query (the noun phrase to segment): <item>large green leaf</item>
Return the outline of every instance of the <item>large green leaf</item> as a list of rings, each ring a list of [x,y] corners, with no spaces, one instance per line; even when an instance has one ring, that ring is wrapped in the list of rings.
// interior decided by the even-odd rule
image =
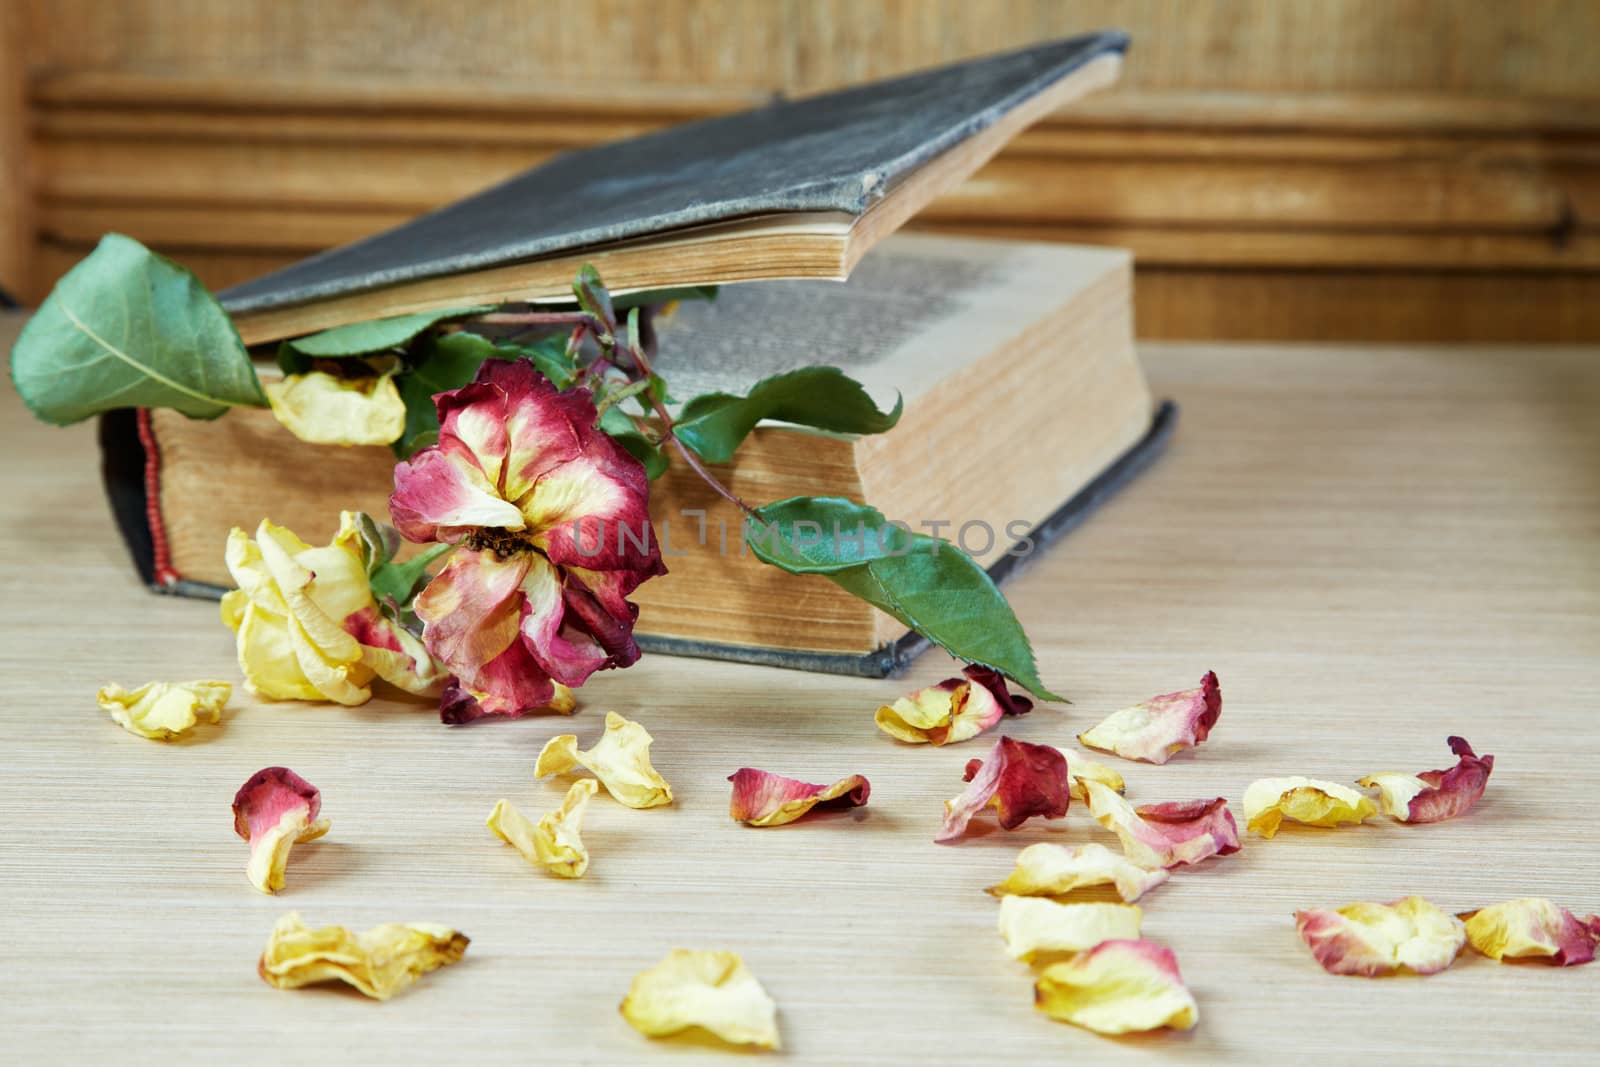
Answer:
[[[331,358],[359,355],[391,349],[405,344],[424,331],[441,322],[492,311],[494,306],[477,306],[418,313],[349,324],[295,339],[287,342],[293,349],[308,356]]]
[[[793,574],[820,574],[894,617],[961,660],[996,668],[1043,699],[1060,700],[1039,679],[1033,650],[1015,614],[989,575],[957,546],[889,523],[878,510],[841,498],[796,497],[758,508],[745,527],[746,542],[758,558]]]
[[[107,234],[89,256],[69,271],[26,324],[11,353],[11,377],[24,402],[40,419],[63,426],[108,410],[130,407],[172,408],[195,418],[216,418],[234,405],[265,406],[267,402],[246,351],[228,315],[192,273],[120,234]]]
[[[898,398],[892,411],[880,412],[864,388],[837,368],[816,365],[762,379],[744,398],[721,392],[700,395],[686,403],[675,425],[675,435],[709,463],[728,463],[741,442],[762,419],[772,419],[830,431],[867,434],[887,431],[897,423],[903,406]]]

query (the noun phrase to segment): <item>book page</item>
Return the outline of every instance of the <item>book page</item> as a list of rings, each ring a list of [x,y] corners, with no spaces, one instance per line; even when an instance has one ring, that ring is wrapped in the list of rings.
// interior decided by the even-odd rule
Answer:
[[[722,286],[715,301],[687,301],[659,325],[660,348],[655,365],[680,401],[711,390],[742,393],[763,377],[818,363],[835,366],[863,383],[880,406],[891,406],[898,391],[909,403],[954,370],[989,353],[1034,320],[1041,306],[1057,306],[1104,269],[1106,258],[1126,259],[1125,251],[1046,244],[900,234],[885,241],[864,258],[847,282],[781,281]]]

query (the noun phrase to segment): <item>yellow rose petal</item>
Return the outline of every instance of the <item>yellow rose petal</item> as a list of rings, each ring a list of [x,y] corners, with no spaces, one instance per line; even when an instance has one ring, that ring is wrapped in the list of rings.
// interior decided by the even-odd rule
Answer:
[[[1247,823],[1246,829],[1269,839],[1275,835],[1284,819],[1319,827],[1335,827],[1345,824],[1357,824],[1377,813],[1377,806],[1371,798],[1350,787],[1331,782],[1295,776],[1256,780],[1246,789],[1243,802]]]
[[[643,726],[614,712],[607,712],[604,736],[588,751],[578,750],[576,735],[559,735],[550,739],[539,754],[534,771],[536,777],[565,773],[575,767],[583,767],[591,771],[614,798],[629,807],[641,809],[669,804],[672,800],[671,788],[650,764],[649,753],[652,737]]]
[[[1463,914],[1466,937],[1476,951],[1492,959],[1519,958],[1543,959],[1554,965],[1569,966],[1587,963],[1593,960],[1600,941],[1600,914],[1582,919],[1551,901],[1541,898],[1521,898]]]
[[[260,958],[257,971],[266,983],[285,990],[315,983],[341,980],[376,1000],[385,1000],[415,982],[422,974],[461,960],[470,939],[447,926],[425,923],[383,924],[358,935],[341,926],[309,929],[295,912],[278,919]]]
[[[1171,877],[1166,869],[1143,867],[1097,843],[1069,847],[1040,842],[1024,848],[1017,857],[1015,870],[1003,881],[986,890],[995,895],[1044,896],[1064,895],[1080,888],[1111,883],[1124,901],[1133,902]]]
[[[1296,914],[1296,928],[1324,969],[1333,974],[1373,977],[1408,970],[1419,975],[1431,975],[1449,967],[1466,941],[1464,924],[1424,898],[1413,896],[1389,904],[1357,903],[1336,910],[1324,909],[1299,910]]]
[[[1167,948],[1143,940],[1111,940],[1042,970],[1035,986],[1035,1007],[1050,1017],[1105,1034],[1120,1034],[1164,1028],[1191,1029],[1199,1019],[1196,1003],[1182,981],[1173,953]]]
[[[518,849],[527,861],[561,877],[581,878],[588,868],[589,856],[580,835],[585,806],[599,789],[595,779],[581,779],[571,786],[560,808],[543,816],[537,824],[530,821],[505,799],[499,800],[487,820],[488,827],[503,841]]]
[[[97,694],[98,706],[127,731],[146,738],[165,741],[174,739],[186,733],[195,726],[200,715],[206,715],[213,724],[220,721],[221,713],[231,694],[231,684],[221,681],[189,681],[185,682],[151,682],[129,691],[114,683],[102,687]]]
[[[1066,758],[1071,781],[1069,790],[1071,798],[1088,803],[1088,794],[1083,784],[1086,781],[1094,781],[1120,794],[1125,792],[1126,787],[1123,777],[1111,767],[1072,749],[1059,749]]]
[[[1143,912],[1137,905],[1110,903],[1060,903],[1040,897],[1004,896],[1000,903],[998,929],[1011,958],[1027,961],[1042,953],[1082,952],[1108,940],[1138,940]]]
[[[730,1043],[775,1049],[781,1046],[776,1021],[777,1006],[739,956],[732,952],[674,949],[660,964],[637,975],[619,1009],[627,1022],[648,1037],[665,1037],[696,1026]]]
[[[353,445],[389,445],[404,433],[406,408],[391,375],[346,379],[320,371],[312,371],[262,383],[275,418],[299,439],[316,444]]]

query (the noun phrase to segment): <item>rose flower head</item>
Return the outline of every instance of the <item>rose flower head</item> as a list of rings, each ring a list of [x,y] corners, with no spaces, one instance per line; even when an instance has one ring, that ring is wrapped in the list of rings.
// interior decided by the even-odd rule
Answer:
[[[414,600],[426,647],[458,680],[445,702],[476,701],[477,713],[456,714],[456,722],[489,714],[516,717],[547,705],[557,684],[578,687],[596,670],[630,666],[640,655],[631,631],[639,609],[625,598],[645,579],[666,572],[648,514],[648,481],[642,464],[596,427],[597,412],[587,388],[559,390],[527,361],[486,360],[472,383],[434,397],[440,423],[438,443],[397,466],[390,506],[394,524],[409,541],[454,544],[449,563]]]

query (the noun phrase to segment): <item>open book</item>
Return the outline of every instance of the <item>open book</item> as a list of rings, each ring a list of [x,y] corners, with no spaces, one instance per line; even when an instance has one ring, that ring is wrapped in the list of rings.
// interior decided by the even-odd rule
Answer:
[[[1013,136],[1053,110],[1116,79],[1126,37],[1103,32],[678,127],[562,156],[495,187],[381,234],[323,254],[219,294],[247,345],[373,318],[462,306],[569,297],[571,279],[584,262],[596,266],[613,292],[781,278],[844,278],[870,248],[987,161]]]

